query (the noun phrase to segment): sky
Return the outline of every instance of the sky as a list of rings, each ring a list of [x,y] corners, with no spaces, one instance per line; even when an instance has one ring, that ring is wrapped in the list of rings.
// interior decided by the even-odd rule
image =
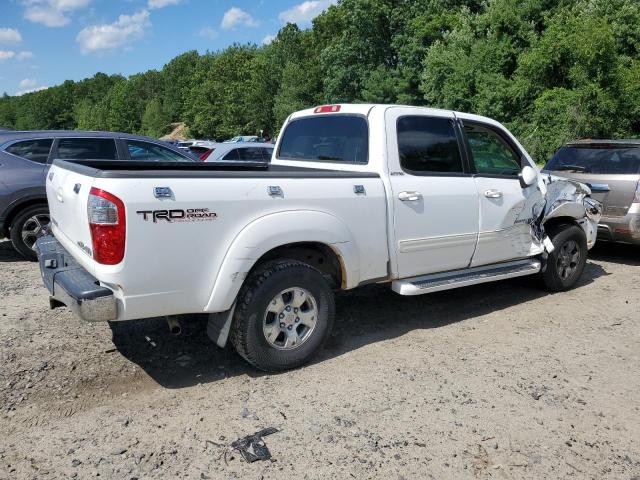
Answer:
[[[174,57],[188,50],[215,51],[235,43],[268,43],[287,22],[297,23],[301,28],[309,28],[312,19],[337,0],[0,0],[0,94],[17,95],[59,84],[68,79],[77,80],[93,76],[97,72],[127,75],[160,68]]]

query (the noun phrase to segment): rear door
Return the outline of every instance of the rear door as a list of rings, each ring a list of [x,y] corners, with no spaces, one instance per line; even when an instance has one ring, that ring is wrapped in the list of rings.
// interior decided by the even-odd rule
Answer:
[[[525,258],[530,255],[533,237],[530,225],[541,207],[542,196],[536,183],[524,188],[520,185],[519,174],[526,161],[519,150],[506,133],[496,126],[473,121],[463,120],[463,126],[480,202],[480,216],[478,242],[471,266],[480,266],[515,259]]]
[[[478,194],[461,149],[461,137],[453,114],[447,112],[418,110],[413,108],[396,107],[388,109],[386,113],[388,159],[392,192],[393,219],[399,278],[404,278],[437,272],[464,268],[469,266],[476,244],[478,232]]]

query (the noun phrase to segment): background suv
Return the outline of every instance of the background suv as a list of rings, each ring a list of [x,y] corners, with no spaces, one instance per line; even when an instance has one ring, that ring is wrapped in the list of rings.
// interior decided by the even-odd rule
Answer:
[[[544,167],[543,172],[562,177],[569,177],[588,184],[592,190],[592,196],[603,203],[603,212],[598,229],[598,238],[611,241],[640,244],[640,139],[638,140],[581,140],[567,144],[559,149]]]
[[[36,239],[48,228],[49,216],[45,190],[45,177],[53,159],[58,158],[67,160],[92,159],[134,161],[138,160],[151,161],[176,162],[195,161],[188,154],[155,139],[120,133],[71,131],[0,131],[0,237],[9,237],[17,251],[29,258],[36,259],[33,247]]]

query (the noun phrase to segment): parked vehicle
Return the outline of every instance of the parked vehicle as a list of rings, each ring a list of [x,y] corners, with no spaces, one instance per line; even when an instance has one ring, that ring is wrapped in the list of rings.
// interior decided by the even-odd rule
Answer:
[[[146,162],[157,161],[182,162],[191,160],[178,150],[155,139],[125,134],[104,132],[62,131],[17,131],[0,133],[0,236],[9,237],[17,251],[29,258],[37,258],[33,249],[36,238],[49,228],[49,213],[46,199],[45,184],[45,177],[54,158],[58,158],[73,161],[86,158],[116,160],[130,160]]]
[[[211,162],[219,162],[217,161],[231,162],[235,161],[242,162],[269,162],[272,157],[274,149],[274,145],[266,143],[250,143],[246,144],[228,143],[213,146],[201,154],[199,158],[204,161]]]
[[[196,158],[200,160],[206,159],[209,154],[218,147],[223,144],[217,142],[209,141],[197,141],[191,146],[189,148],[190,153]]]
[[[257,136],[248,136],[244,135],[246,136],[237,136],[225,141],[224,143],[238,143],[255,142],[259,142],[262,140]]]
[[[537,273],[552,292],[573,288],[584,269],[588,249],[595,244],[600,204],[590,198],[588,186],[564,179],[546,183],[521,145],[502,125],[490,119],[463,113],[405,106],[365,105],[334,105],[296,112],[284,124],[272,163],[210,163],[154,165],[101,164],[91,160],[76,162],[55,160],[47,181],[47,193],[54,219],[53,234],[37,241],[42,277],[52,296],[52,306],[67,305],[87,321],[124,320],[158,316],[169,316],[190,313],[209,313],[208,335],[223,347],[229,338],[241,356],[260,369],[274,371],[297,367],[309,361],[325,342],[334,320],[334,289],[350,289],[370,283],[386,283],[399,295],[415,295]]]
[[[559,149],[544,167],[544,172],[563,177],[576,179],[589,185],[595,198],[603,203],[603,213],[598,229],[598,238],[610,241],[640,244],[640,140],[582,140],[567,144]]]
[[[189,151],[189,149],[193,144],[196,141],[192,140],[187,140],[189,141],[179,141],[176,146],[177,146],[177,148],[183,151]]]

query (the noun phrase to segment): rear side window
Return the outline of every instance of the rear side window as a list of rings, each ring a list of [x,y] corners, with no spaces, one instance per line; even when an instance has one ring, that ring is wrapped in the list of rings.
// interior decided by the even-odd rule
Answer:
[[[571,147],[562,147],[556,153],[546,166],[544,170],[580,173],[607,174],[640,174],[640,148],[593,148]]]
[[[102,138],[63,138],[59,140],[57,151],[57,158],[67,160],[95,159],[106,160],[117,160],[116,146],[114,139]]]
[[[452,173],[463,173],[462,161],[453,123],[450,119],[419,116],[407,116],[399,119],[397,125],[398,145],[401,168],[411,174],[420,175],[435,173],[441,174]]]
[[[5,151],[14,155],[39,163],[46,163],[48,158],[53,140],[51,139],[38,139],[36,140],[27,140],[15,143],[6,148]]]
[[[257,162],[264,162],[265,160],[264,149],[259,147],[252,147],[246,148],[237,149],[241,160]]]
[[[278,154],[278,159],[285,159],[309,161],[323,161],[349,163],[366,164],[368,160],[368,126],[364,117],[350,115],[330,115],[326,116],[302,118],[294,120],[287,126],[283,134]]]
[[[230,151],[225,155],[224,154],[223,160],[231,160],[236,161],[240,160],[239,154],[238,153],[238,149],[234,149]]]
[[[136,161],[174,162],[190,162],[192,160],[182,156],[168,148],[148,142],[128,140],[126,142],[131,160]]]
[[[477,174],[496,175],[517,176],[521,170],[520,161],[518,157],[508,144],[495,132],[488,128],[476,125],[465,125],[465,130],[469,144]]]

